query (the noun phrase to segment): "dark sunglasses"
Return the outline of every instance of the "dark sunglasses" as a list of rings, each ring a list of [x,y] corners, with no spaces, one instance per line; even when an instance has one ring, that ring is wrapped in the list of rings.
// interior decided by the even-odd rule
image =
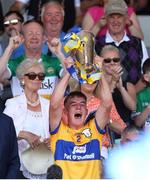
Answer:
[[[120,58],[107,58],[103,60],[105,64],[106,63],[110,63],[112,60],[115,64],[116,63],[120,61]]]
[[[7,27],[11,24],[12,25],[16,25],[20,22],[22,21],[18,19],[11,19],[13,20],[8,20],[4,22],[4,26]]]
[[[37,74],[33,72],[31,72],[24,75],[26,76],[31,80],[35,80],[36,78],[37,76],[38,78],[38,80],[43,81],[45,77],[45,73],[39,73]]]

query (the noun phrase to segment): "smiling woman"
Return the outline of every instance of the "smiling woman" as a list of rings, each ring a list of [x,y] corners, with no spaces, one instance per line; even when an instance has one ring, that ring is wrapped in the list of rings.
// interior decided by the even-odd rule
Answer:
[[[24,93],[19,96],[15,97],[6,101],[6,107],[4,113],[8,115],[13,119],[17,134],[18,138],[18,144],[21,163],[21,168],[23,175],[27,178],[46,178],[46,172],[48,167],[44,168],[38,165],[42,169],[39,169],[40,174],[35,169],[33,170],[34,165],[31,172],[30,167],[27,167],[22,158],[25,151],[30,153],[31,149],[35,149],[35,151],[40,151],[40,147],[45,149],[43,152],[49,148],[49,110],[48,112],[49,105],[49,101],[43,98],[38,95],[38,90],[40,89],[42,81],[43,81],[45,76],[43,64],[38,62],[38,60],[34,59],[26,59],[21,62],[17,69],[17,76],[24,89]],[[38,173],[33,174],[34,170]],[[49,157],[47,157],[47,161],[49,161]],[[36,159],[40,158],[37,155]],[[30,159],[27,160],[30,161]]]
[[[26,76],[31,80],[35,80],[36,78],[37,76],[38,78],[38,80],[43,81],[45,77],[45,74],[43,73],[42,72],[37,74],[33,72],[30,73],[25,74],[25,76]]]
[[[121,62],[122,59],[121,58],[120,52],[118,48],[112,45],[106,45],[102,48],[101,53],[101,55],[104,59],[103,64],[103,68],[105,76],[109,84],[110,88],[111,89],[114,102],[114,103],[119,114],[123,121],[128,124],[131,123],[131,111],[135,109],[136,99],[136,97],[135,88],[133,84],[126,80],[125,82],[124,77],[126,74],[125,73],[125,69],[123,69]]]

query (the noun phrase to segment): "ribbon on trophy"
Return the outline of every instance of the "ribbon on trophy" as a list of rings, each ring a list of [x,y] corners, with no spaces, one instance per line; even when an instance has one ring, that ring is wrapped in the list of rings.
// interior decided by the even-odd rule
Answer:
[[[79,81],[79,83],[83,84],[85,83],[92,84],[96,81],[100,79],[101,77],[102,72],[98,65],[98,64],[93,63],[94,55],[94,36],[91,32],[83,30],[77,33],[71,32],[66,35],[63,40],[64,47],[63,47],[65,52],[68,54],[68,52],[75,62],[76,63],[66,70],[70,73],[72,77]]]

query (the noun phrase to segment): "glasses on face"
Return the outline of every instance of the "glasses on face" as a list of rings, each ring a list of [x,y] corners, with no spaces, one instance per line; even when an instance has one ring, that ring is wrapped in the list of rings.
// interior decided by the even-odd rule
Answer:
[[[106,63],[111,63],[113,61],[115,63],[119,62],[120,60],[121,59],[117,57],[115,58],[106,58],[103,60],[105,64]]]
[[[43,72],[37,74],[33,72],[31,72],[24,75],[26,76],[31,80],[35,80],[36,78],[37,76],[38,78],[38,80],[43,81],[45,77],[45,73],[41,73]]]
[[[13,20],[8,20],[4,22],[4,26],[7,27],[11,24],[12,25],[16,25],[20,22],[22,21],[18,19],[11,19]]]

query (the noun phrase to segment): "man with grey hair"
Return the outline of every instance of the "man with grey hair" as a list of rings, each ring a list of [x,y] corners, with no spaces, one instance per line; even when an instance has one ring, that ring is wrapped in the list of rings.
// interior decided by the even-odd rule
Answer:
[[[41,19],[44,25],[45,34],[46,38],[46,41],[42,50],[44,54],[47,54],[51,56],[51,53],[48,48],[47,42],[51,43],[52,39],[56,38],[62,40],[65,35],[65,34],[62,30],[64,22],[64,9],[62,5],[58,2],[53,0],[49,2],[44,4],[41,10]]]
[[[62,0],[42,0],[40,4],[41,19],[43,23],[44,27],[44,32],[45,36],[42,47],[42,53],[51,56],[56,57],[55,54],[50,51],[48,47],[47,42],[51,43],[52,39],[55,38],[62,40],[65,35],[65,34],[62,30],[64,23],[64,14],[65,16],[64,9],[62,4]],[[30,0],[16,0],[14,4],[12,5],[10,9],[13,10],[20,10],[21,12],[22,8],[23,8],[29,4],[38,4],[40,0],[38,2],[36,1],[31,2]],[[36,15],[31,18],[31,17],[28,19],[40,19],[40,14]],[[38,9],[35,10],[38,11]]]
[[[60,41],[64,38],[65,34],[65,32],[74,26],[75,22],[75,6],[76,8],[79,6],[78,3],[79,0],[71,0],[73,1],[67,0],[41,0],[40,7],[41,16],[37,14],[39,10],[39,7],[37,7],[37,3],[38,4],[40,0],[35,1],[29,0],[16,0],[14,4],[12,5],[10,9],[13,10],[20,10],[29,4],[29,6],[31,5],[33,6],[35,10],[33,13],[36,14],[32,18],[40,19],[40,16],[44,25],[45,37],[45,42],[42,48],[42,53],[51,56],[56,56],[51,52],[49,51],[48,47],[47,42],[51,42],[53,38],[57,38],[61,40]],[[68,3],[71,6],[72,7],[68,9]],[[73,11],[70,12],[70,9],[71,10]],[[70,13],[68,13],[69,10]],[[32,17],[28,18],[31,19],[31,18]],[[64,12],[66,11],[67,13]],[[69,22],[68,20],[69,18]],[[65,24],[64,22],[65,20]]]
[[[131,35],[127,33],[125,29],[128,17],[127,14],[127,7],[126,3],[122,0],[110,0],[105,7],[105,13],[107,24],[108,30],[106,34],[98,39],[97,38],[96,49],[97,53],[99,54],[103,46],[107,44],[111,44],[114,45],[119,48],[121,55],[121,64],[123,68],[123,80],[127,82],[131,82],[135,84],[139,81],[141,74],[141,67],[144,61],[148,58],[148,54],[145,46],[143,41],[142,40]],[[131,25],[130,29],[131,27],[132,29],[132,23]]]

